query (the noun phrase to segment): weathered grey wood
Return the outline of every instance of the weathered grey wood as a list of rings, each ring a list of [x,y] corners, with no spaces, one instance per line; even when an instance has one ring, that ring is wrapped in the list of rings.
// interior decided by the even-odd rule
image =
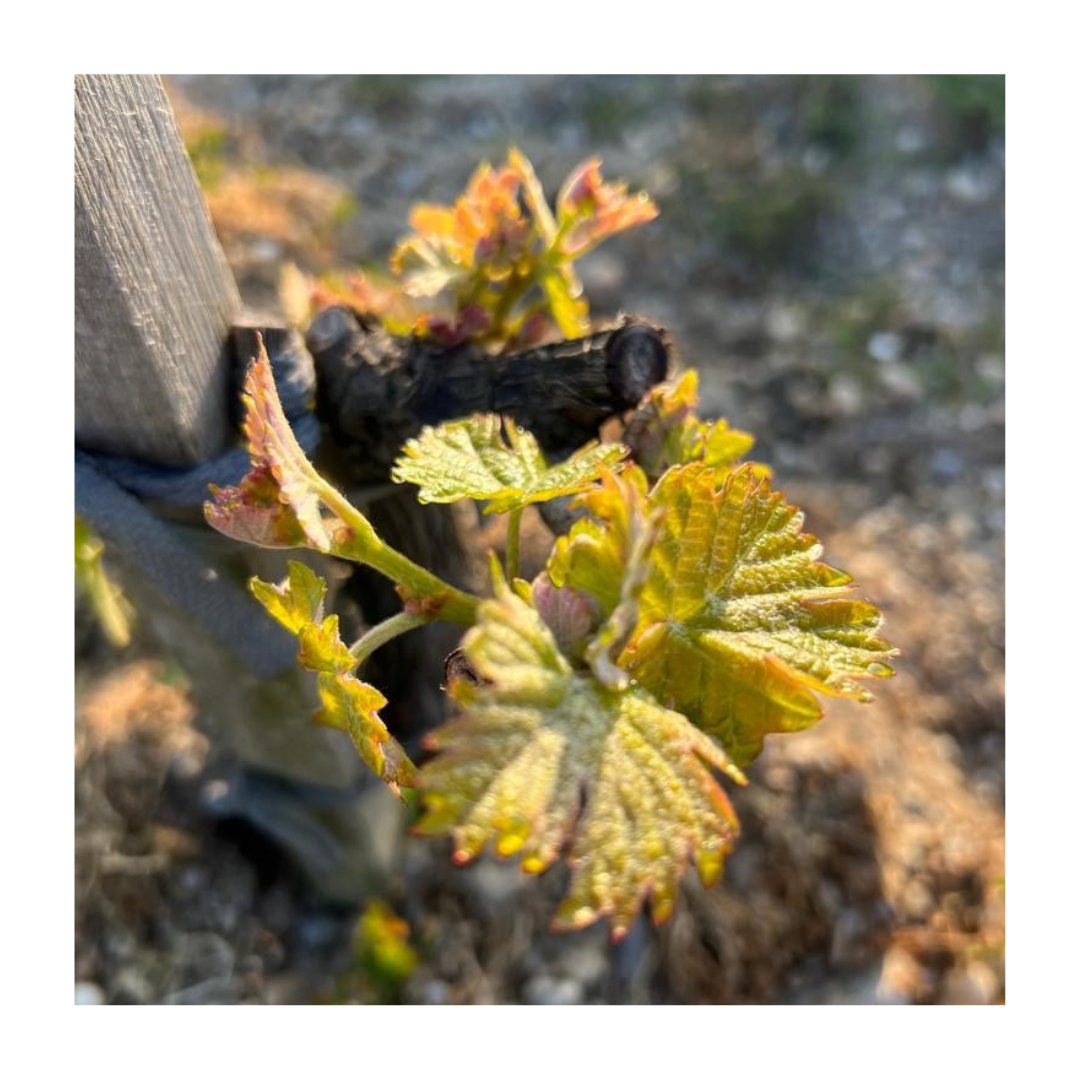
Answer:
[[[217,453],[229,438],[227,333],[240,311],[239,295],[216,238],[160,79],[152,76],[76,76],[75,83],[75,397],[76,441],[86,449],[110,452],[165,465],[189,465]]]

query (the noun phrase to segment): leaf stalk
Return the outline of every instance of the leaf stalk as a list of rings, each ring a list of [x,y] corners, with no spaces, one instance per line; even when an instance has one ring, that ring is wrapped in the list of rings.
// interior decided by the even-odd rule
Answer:
[[[509,515],[506,542],[506,570],[508,580],[512,581],[519,576],[520,566],[520,531],[523,508],[520,507],[510,511]]]
[[[441,601],[437,617],[442,620],[466,626],[474,625],[480,598],[456,588],[385,543],[378,535],[368,520],[334,487],[320,478],[317,488],[319,497],[349,528],[351,535],[349,542],[340,549],[340,555],[366,564],[404,588],[413,597]]]
[[[432,621],[431,617],[406,611],[402,611],[369,628],[349,649],[358,666],[362,665],[378,648],[397,637]]]

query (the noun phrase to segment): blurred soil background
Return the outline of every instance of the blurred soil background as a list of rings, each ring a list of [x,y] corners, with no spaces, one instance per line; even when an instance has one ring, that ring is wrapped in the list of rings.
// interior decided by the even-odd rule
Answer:
[[[215,781],[183,674],[142,635],[122,653],[110,649],[85,611],[76,609],[76,999],[89,1002],[334,1001],[428,1003],[742,1002],[991,1003],[1004,1001],[1004,79],[997,77],[622,77],[174,76],[167,84],[216,226],[246,301],[273,311],[284,264],[318,274],[382,265],[416,201],[450,203],[481,159],[501,161],[512,144],[529,154],[551,197],[574,164],[600,153],[607,175],[648,191],[662,209],[658,221],[611,241],[579,265],[596,322],[626,310],[656,319],[671,331],[684,363],[700,368],[703,411],[757,434],[755,457],[774,466],[777,485],[806,510],[808,528],[886,616],[886,636],[902,650],[896,678],[878,686],[872,706],[827,700],[825,721],[807,734],[772,738],[733,801],[744,831],[722,883],[706,891],[689,875],[673,919],[657,929],[641,921],[622,944],[610,944],[605,925],[558,937],[544,929],[565,880],[558,868],[537,880],[494,858],[454,869],[446,845],[401,835],[401,821],[389,821],[393,852],[385,895],[364,898],[363,917],[306,911],[296,882],[252,856],[252,841],[210,828],[200,808]]]

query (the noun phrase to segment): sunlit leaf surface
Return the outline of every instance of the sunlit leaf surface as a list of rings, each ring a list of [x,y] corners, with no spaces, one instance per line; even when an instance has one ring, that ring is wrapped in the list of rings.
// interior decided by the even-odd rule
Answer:
[[[352,276],[338,282],[326,281],[315,302],[341,299],[380,319],[393,333],[410,333],[450,347],[468,342],[496,351],[508,347],[522,348],[557,334],[571,339],[590,332],[589,308],[572,263],[611,236],[654,219],[659,211],[645,193],[630,193],[625,183],[604,182],[598,157],[585,161],[568,176],[553,211],[530,161],[513,147],[502,166],[480,165],[452,205],[416,205],[408,219],[412,231],[396,246],[389,263],[393,279],[385,283]]]
[[[580,492],[597,480],[603,467],[615,468],[627,453],[621,444],[590,444],[563,461],[549,466],[534,437],[508,419],[502,420],[496,415],[486,414],[424,430],[419,437],[408,441],[391,474],[396,482],[419,485],[419,501],[445,503],[467,498],[487,501],[486,513],[505,512],[564,495]]]
[[[310,546],[327,553],[333,546],[332,529],[341,528],[341,521],[324,519],[318,492],[326,486],[299,446],[282,408],[264,345],[260,338],[259,355],[248,370],[243,398],[245,409],[244,430],[253,468],[238,486],[211,489],[212,499],[204,505],[206,519],[215,529],[233,538],[266,547]]]
[[[866,700],[871,696],[856,679],[892,674],[885,661],[895,652],[876,635],[882,617],[872,604],[849,596],[850,576],[818,560],[823,550],[815,538],[802,531],[803,516],[748,465],[733,472],[698,464],[669,470],[651,497],[665,512],[639,605],[639,624],[619,663],[662,703],[681,712],[718,739],[737,764],[745,764],[760,752],[765,734],[803,729],[817,722],[822,711],[814,691]]]
[[[360,757],[398,795],[402,786],[413,786],[415,769],[405,752],[389,733],[377,712],[388,702],[376,688],[355,677],[356,661],[339,635],[338,615],[324,615],[325,581],[302,563],[290,560],[287,579],[278,586],[255,578],[251,582],[251,592],[267,611],[299,640],[298,659],[306,669],[318,674],[318,691],[322,706],[315,715],[316,722],[345,731],[350,737]]]
[[[724,770],[741,779],[714,742],[678,714],[663,708],[643,690],[611,691],[588,673],[574,670],[537,612],[499,580],[495,598],[481,605],[478,624],[466,635],[462,648],[478,681],[458,677],[449,687],[463,714],[429,737],[436,756],[421,769],[420,784],[426,811],[417,828],[427,834],[453,833],[457,862],[467,862],[490,845],[502,856],[520,853],[525,871],[539,873],[552,863],[567,844],[573,873],[569,893],[556,915],[555,926],[575,929],[610,914],[616,937],[625,933],[643,902],[649,897],[654,921],[670,915],[681,876],[693,863],[706,883],[716,879],[737,832],[735,816],[712,770]]]
[[[635,461],[654,480],[660,477],[669,467],[699,461],[715,466],[732,466],[753,448],[755,440],[751,434],[732,428],[724,419],[708,422],[698,418],[698,373],[691,368],[675,383],[654,387],[646,396],[628,423],[625,439]],[[770,470],[758,464],[759,475],[770,476]]]
[[[618,476],[608,473],[603,476],[601,485],[581,495],[576,504],[589,514],[575,522],[568,534],[557,538],[547,566],[548,577],[555,586],[575,590],[593,599],[603,618],[609,617],[619,602],[623,589],[623,579],[632,553],[635,537],[644,529],[648,513],[646,502],[647,482],[644,474],[639,468],[629,467]]]

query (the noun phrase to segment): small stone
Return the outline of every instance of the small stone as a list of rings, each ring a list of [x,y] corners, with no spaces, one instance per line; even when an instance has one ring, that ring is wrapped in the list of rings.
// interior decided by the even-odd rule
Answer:
[[[557,962],[560,972],[572,982],[584,986],[595,986],[608,974],[609,965],[603,942],[599,942],[593,947],[578,945],[567,949]]]
[[[935,902],[934,897],[924,882],[916,878],[905,887],[902,899],[902,907],[906,914],[916,919],[925,919],[933,911]]]
[[[284,256],[284,250],[281,244],[277,241],[268,237],[260,237],[250,244],[248,252],[250,260],[255,263],[270,264],[279,262]]]
[[[339,307],[332,307],[324,310],[312,321],[306,336],[310,349],[315,353],[323,352],[345,339],[356,327],[356,320],[351,314]]]
[[[787,344],[793,343],[805,335],[806,331],[806,319],[802,310],[794,305],[786,304],[776,304],[771,307],[765,316],[765,329],[770,338],[778,343]]]
[[[808,147],[803,153],[801,161],[804,171],[811,176],[819,176],[827,170],[832,160],[831,155],[822,147],[816,145]]]
[[[994,1003],[998,995],[998,979],[992,969],[982,961],[974,961],[963,967],[953,968],[945,978],[942,992],[941,1003],[951,1005],[989,1005]]]
[[[858,382],[850,377],[841,375],[832,380],[829,390],[830,398],[840,416],[856,416],[863,406],[863,397],[862,390]]]
[[[900,245],[905,252],[918,253],[925,251],[930,245],[930,237],[927,231],[918,225],[912,224],[904,228],[900,238]]]
[[[178,890],[184,897],[195,897],[205,889],[209,882],[209,874],[206,866],[197,863],[183,867],[177,878]]]
[[[978,431],[986,425],[987,411],[982,407],[974,403],[968,403],[961,407],[957,418],[959,429],[968,435]]]
[[[377,124],[373,117],[363,112],[357,112],[345,119],[342,124],[341,133],[343,137],[360,143],[369,140],[377,130]]]
[[[506,909],[515,902],[527,880],[522,873],[518,864],[511,862],[501,862],[491,858],[484,858],[473,864],[463,875],[473,898],[490,914]]]
[[[200,800],[202,804],[208,811],[213,812],[219,811],[229,798],[231,791],[229,783],[222,779],[214,779],[206,782],[200,792]]]
[[[164,1000],[163,1004],[176,1005],[235,1004],[239,999],[239,984],[230,974],[206,979],[170,994]]]
[[[899,334],[888,331],[880,331],[873,334],[869,340],[867,347],[867,351],[871,358],[881,363],[888,364],[894,363],[900,359],[903,353],[903,339]]]
[[[900,947],[892,947],[886,953],[883,959],[878,993],[883,998],[894,998],[905,1004],[918,999],[927,991],[930,984],[930,978],[927,972],[910,953]]]
[[[85,1005],[106,1005],[106,996],[102,988],[91,982],[77,982],[74,987],[74,1004],[78,1006]]]
[[[901,364],[885,366],[881,371],[880,378],[881,385],[896,398],[905,401],[916,401],[923,397],[924,393],[923,385],[916,372]]]
[[[151,1003],[155,998],[154,988],[148,977],[140,971],[134,968],[126,968],[120,972],[114,981],[111,988],[111,1003],[119,1005],[139,1005]]]
[[[182,782],[189,782],[195,780],[203,769],[203,763],[201,755],[184,750],[173,755],[170,759],[168,765],[169,775],[176,780]]]
[[[956,480],[963,475],[965,468],[964,458],[957,452],[949,448],[940,448],[934,452],[930,464],[931,475],[936,481],[947,483]]]
[[[522,992],[522,999],[525,1004],[534,1005],[580,1005],[584,999],[584,989],[580,984],[570,979],[560,979],[547,975],[539,975],[530,979],[525,985]]]
[[[421,989],[419,995],[421,1003],[427,1005],[445,1005],[449,1003],[451,995],[450,988],[443,980],[433,979],[424,984]]]
[[[899,153],[907,155],[919,153],[926,148],[927,142],[924,132],[918,127],[914,125],[904,125],[898,131],[895,140],[895,147]]]
[[[882,976],[882,965],[878,962],[848,981],[841,994],[830,999],[828,1003],[857,1005],[882,1005],[887,1006],[908,1004],[908,1000],[884,983]]]
[[[979,356],[975,362],[975,368],[979,376],[988,383],[998,386],[1005,382],[1005,362],[1003,357],[996,353],[986,353]]]
[[[950,171],[945,178],[945,189],[948,195],[957,202],[967,205],[977,205],[985,203],[993,196],[995,186],[993,176],[988,172],[972,168],[962,167]]]
[[[844,966],[854,966],[860,961],[865,950],[867,927],[864,919],[860,912],[849,908],[842,912],[834,925],[830,951],[830,963],[833,967]]]

